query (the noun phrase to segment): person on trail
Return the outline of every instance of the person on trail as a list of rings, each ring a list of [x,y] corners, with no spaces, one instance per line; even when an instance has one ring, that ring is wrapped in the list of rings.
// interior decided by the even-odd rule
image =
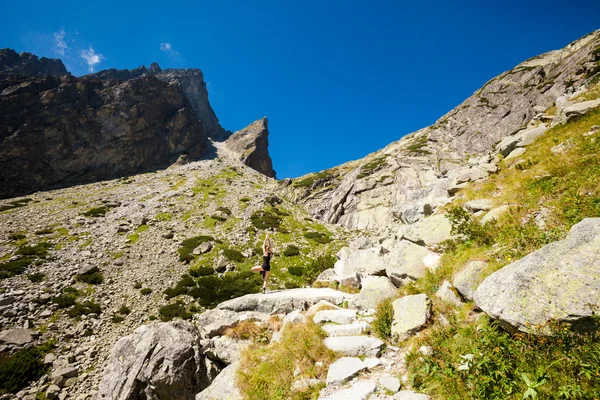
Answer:
[[[262,265],[253,267],[251,272],[260,272],[263,280],[262,294],[266,293],[267,288],[267,284],[268,278],[270,274],[270,263],[273,253],[273,248],[269,233],[267,233],[262,247],[263,253],[263,261]]]

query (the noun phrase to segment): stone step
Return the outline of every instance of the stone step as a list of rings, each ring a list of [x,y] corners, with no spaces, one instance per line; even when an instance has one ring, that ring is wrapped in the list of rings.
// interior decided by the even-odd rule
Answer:
[[[363,361],[356,357],[342,357],[330,365],[328,371],[326,381],[328,385],[339,385],[353,378],[360,372],[367,369],[369,367]]]
[[[329,337],[324,340],[325,346],[332,350],[340,353],[346,356],[357,356],[378,357],[381,352],[384,342],[379,339],[368,336],[344,336],[342,337]]]
[[[376,390],[376,382],[371,380],[365,381],[359,381],[353,384],[350,388],[341,390],[334,393],[330,395],[323,397],[319,397],[319,400],[367,400],[372,393]]]
[[[333,324],[329,324],[323,325],[322,329],[331,337],[348,336],[357,336],[361,335],[366,332],[370,329],[370,324],[363,322],[357,322],[359,323],[345,324],[341,325]]]
[[[338,310],[325,310],[317,312],[313,317],[313,321],[318,324],[320,323],[331,322],[339,324],[349,324],[353,322],[356,318],[357,310],[345,309]]]

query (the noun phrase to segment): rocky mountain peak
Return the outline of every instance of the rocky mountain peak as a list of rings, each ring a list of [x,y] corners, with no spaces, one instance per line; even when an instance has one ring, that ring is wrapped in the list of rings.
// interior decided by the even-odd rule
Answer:
[[[157,62],[152,62],[149,68],[150,73],[155,73],[153,74],[161,73],[162,71],[162,70]]]
[[[11,48],[0,49],[0,73],[10,74],[33,75],[38,75],[42,74],[51,75],[63,75],[68,73],[62,61],[58,59],[52,59],[44,57],[40,58],[33,54],[26,52],[19,54]]]
[[[243,129],[232,134],[225,142],[227,148],[237,154],[238,159],[245,164],[269,177],[275,177],[275,171],[273,170],[272,161],[268,152],[268,122],[267,117],[263,117]]]

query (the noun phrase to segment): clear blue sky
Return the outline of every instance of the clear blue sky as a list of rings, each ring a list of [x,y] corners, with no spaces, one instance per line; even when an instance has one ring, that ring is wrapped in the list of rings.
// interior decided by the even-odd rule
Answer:
[[[210,101],[224,128],[235,131],[266,115],[270,122],[270,150],[279,178],[294,177],[359,158],[431,123],[465,99],[492,77],[537,54],[559,48],[600,27],[600,4],[599,0],[545,1],[383,1],[317,0],[160,2],[156,1],[32,1],[0,0],[0,46],[63,59],[68,69],[76,75],[86,74],[89,69],[131,68],[157,61],[163,67],[202,68],[209,89]]]

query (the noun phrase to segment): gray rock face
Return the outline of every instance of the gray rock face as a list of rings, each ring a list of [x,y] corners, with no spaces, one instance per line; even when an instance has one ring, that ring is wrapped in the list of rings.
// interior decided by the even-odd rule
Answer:
[[[357,375],[360,372],[367,369],[367,365],[357,357],[343,357],[330,364],[326,380],[327,384],[338,385],[351,379]]]
[[[414,295],[406,296],[394,301],[393,304],[394,315],[391,329],[392,335],[396,337],[401,341],[416,333],[424,327],[431,315],[431,300],[424,294]]]
[[[334,266],[334,270],[339,280],[350,278],[357,276],[364,277],[371,275],[384,275],[386,268],[386,261],[380,247],[372,247],[374,248],[363,249],[351,251],[349,248],[343,248],[338,254],[339,259]]]
[[[104,373],[97,395],[97,399],[163,399],[167,398],[194,399],[195,395],[210,385],[201,351],[199,332],[192,324],[181,321],[167,323],[160,323],[149,326],[141,326],[131,335],[121,338],[112,349],[109,363]]]
[[[271,314],[281,313],[286,314],[296,310],[306,310],[312,305],[322,300],[328,301],[335,304],[340,304],[346,300],[350,300],[353,296],[346,293],[327,288],[301,288],[263,294],[250,294],[224,302],[218,305],[217,309],[239,312],[244,311],[256,311]]]
[[[5,88],[0,95],[0,113],[3,117],[0,121],[0,196],[14,196],[39,190],[107,179],[165,166],[173,162],[184,152],[193,158],[200,157],[206,146],[206,134],[184,95],[176,85],[170,85],[152,76],[144,76],[121,83],[117,81],[101,81],[86,77],[78,78],[65,75],[61,77],[46,75],[28,77],[0,74],[0,87]]]
[[[444,214],[440,214],[431,216],[411,225],[403,226],[398,229],[398,236],[412,242],[430,247],[437,245],[443,241],[451,238],[451,224]]]
[[[575,104],[564,109],[564,113],[567,120],[570,120],[583,115],[593,109],[600,106],[600,99],[596,99]]]
[[[323,172],[327,179],[309,188],[297,188],[291,195],[304,203],[314,216],[330,223],[338,223],[349,228],[387,230],[399,221],[409,224],[421,219],[421,205],[430,204],[433,208],[448,201],[448,188],[455,194],[460,183],[482,179],[496,171],[495,163],[489,160],[468,166],[464,159],[470,156],[482,156],[499,149],[494,146],[508,136],[513,143],[500,150],[504,157],[516,148],[534,140],[536,135],[543,134],[543,128],[533,127],[525,134],[524,127],[535,117],[554,104],[559,96],[572,93],[594,75],[597,62],[593,49],[600,45],[600,32],[596,31],[559,50],[543,54],[528,60],[490,80],[471,96],[432,125],[407,136],[360,160],[350,162]],[[566,110],[575,116],[576,110]],[[521,135],[517,140],[512,136]],[[452,171],[462,171],[458,175]]]
[[[250,167],[270,177],[275,177],[275,172],[272,166],[272,161],[268,152],[268,119],[264,117],[245,128],[233,134],[224,142],[229,149],[238,154],[239,160]]]
[[[393,376],[388,375],[380,378],[379,382],[382,387],[389,391],[393,392],[393,393],[397,392],[400,388],[401,384],[399,379],[398,378]]]
[[[344,337],[329,337],[324,340],[325,346],[332,350],[351,357],[361,356],[378,357],[384,344],[381,340],[368,336],[346,336]]]
[[[28,329],[16,328],[11,329],[0,332],[0,343],[5,343],[19,345],[23,345],[29,343],[33,341],[33,337],[34,331]]]
[[[390,298],[395,296],[397,292],[397,288],[387,277],[381,276],[369,276],[364,279],[361,282],[362,287],[360,293],[354,298],[350,304],[351,307],[365,310],[370,309],[376,309],[378,304],[386,298]]]
[[[574,226],[564,240],[552,243],[507,266],[487,277],[475,291],[474,298],[478,306],[489,315],[512,327],[522,331],[537,331],[536,327],[541,327],[541,332],[547,331],[544,327],[551,319],[572,323],[575,329],[586,330],[593,327],[591,319],[595,308],[600,307],[600,218],[586,219]]]
[[[210,347],[202,349],[204,354],[212,360],[216,361],[220,361],[228,365],[239,361],[242,351],[246,349],[251,343],[250,341],[242,340],[235,340],[226,336],[222,336],[211,339]]]
[[[196,395],[195,400],[242,400],[243,397],[235,385],[236,373],[240,363],[235,363],[224,368],[218,376],[214,380],[209,387]]]
[[[444,281],[436,293],[437,297],[446,302],[460,307],[463,304],[459,296],[453,291],[453,288],[449,281]]]
[[[339,324],[349,324],[356,319],[357,310],[345,309],[340,309],[338,310],[325,310],[317,312],[313,317],[313,322],[317,324],[327,322],[331,322]]]
[[[35,55],[25,52],[18,54],[12,49],[7,48],[3,49],[0,49],[0,73],[10,74],[33,75],[64,75],[68,73],[62,61],[57,59],[49,59],[45,57],[39,58]]]
[[[386,274],[395,286],[399,287],[424,276],[428,269],[434,270],[437,266],[440,256],[424,247],[418,245],[408,241],[403,240],[398,243],[389,253],[385,255],[386,265]]]
[[[468,300],[472,300],[476,289],[483,279],[483,274],[487,266],[487,263],[482,261],[472,261],[467,264],[455,277],[453,281],[454,286],[461,296]]]

